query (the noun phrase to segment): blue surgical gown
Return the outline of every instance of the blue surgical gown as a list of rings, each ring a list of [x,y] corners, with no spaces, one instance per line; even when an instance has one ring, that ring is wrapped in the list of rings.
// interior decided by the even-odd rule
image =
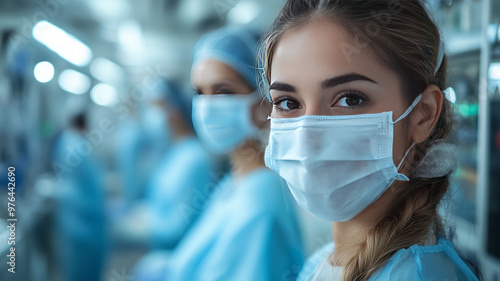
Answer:
[[[82,152],[83,144],[91,144],[82,134],[74,130],[68,130],[61,135],[55,149],[55,161],[59,164],[69,168],[59,174],[61,182],[59,196],[57,214],[58,229],[57,233],[60,237],[58,247],[59,255],[64,276],[63,280],[71,281],[84,280],[99,280],[104,267],[107,244],[106,224],[104,211],[105,199],[105,191],[102,181],[102,170],[93,157]],[[73,159],[75,163],[67,163],[68,159]]]
[[[223,181],[220,191],[205,211],[204,215],[176,250],[172,257],[172,263],[167,269],[166,280],[242,280],[282,280],[288,278],[293,281],[293,274],[303,262],[301,237],[294,208],[288,195],[286,186],[278,175],[266,168],[261,168],[250,173],[240,179],[230,176]]]
[[[402,280],[407,281],[418,281],[471,280],[478,280],[477,278],[456,252],[452,243],[443,238],[439,238],[437,245],[423,246],[414,245],[406,249],[401,249],[392,256],[382,268],[369,278],[370,281],[386,281],[391,280],[398,281]],[[327,258],[334,250],[334,243],[329,243],[318,250],[308,259],[298,277],[297,281],[318,281],[326,280],[331,281],[340,280],[341,268],[329,265]]]
[[[164,265],[163,270],[153,269],[143,275],[139,274],[134,275],[142,280],[181,281],[195,281],[236,280],[241,281],[294,280],[303,262],[302,242],[294,207],[287,188],[278,175],[266,168],[260,168],[238,179],[232,176],[225,177],[221,182],[217,193],[208,205],[201,217],[173,252],[160,258],[155,257],[159,265]],[[151,262],[140,262],[139,266],[148,264]],[[144,261],[152,259],[145,257]]]
[[[140,125],[137,120],[132,119],[122,123],[118,126],[117,131],[116,151],[115,153],[117,170],[120,174],[123,181],[123,192],[125,201],[129,207],[140,198],[141,192],[141,186],[144,186],[143,175],[140,174],[140,165],[138,165],[145,140],[143,134],[142,134]]]
[[[151,231],[153,247],[167,249],[176,245],[204,208],[205,203],[210,197],[217,180],[217,164],[215,158],[205,150],[196,137],[188,137],[180,140],[172,146],[153,173],[146,194],[146,201],[151,210]]]

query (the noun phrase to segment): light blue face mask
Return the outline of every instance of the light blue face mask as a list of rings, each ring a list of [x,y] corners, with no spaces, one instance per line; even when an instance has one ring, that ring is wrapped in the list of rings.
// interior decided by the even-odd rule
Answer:
[[[381,196],[395,180],[408,181],[408,176],[397,172],[413,145],[406,152],[397,168],[393,161],[393,125],[406,117],[418,103],[422,96],[418,96],[412,104],[402,116],[393,122],[392,112],[342,116],[316,116],[306,115],[295,118],[271,118],[271,129],[269,141],[265,154],[266,165],[285,179],[293,195],[300,206],[318,217],[331,221],[348,221],[357,215]]]
[[[257,135],[258,130],[254,125],[251,118],[251,108],[259,98],[258,92],[255,92],[248,95],[198,95],[193,97],[193,124],[196,132],[202,143],[212,152],[218,154],[224,154],[233,150],[246,139]]]

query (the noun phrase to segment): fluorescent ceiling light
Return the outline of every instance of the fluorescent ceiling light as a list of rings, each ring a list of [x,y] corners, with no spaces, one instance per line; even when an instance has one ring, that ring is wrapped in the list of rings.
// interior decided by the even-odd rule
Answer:
[[[58,27],[46,21],[39,21],[33,28],[32,35],[36,40],[50,49],[66,60],[78,66],[84,66],[91,62],[92,56],[92,52],[90,48],[75,37]]]
[[[134,51],[137,50],[141,50],[142,46],[142,30],[140,25],[137,21],[129,20],[121,24],[118,30],[118,39],[123,48]]]
[[[90,96],[93,102],[99,105],[106,106],[113,106],[117,101],[117,91],[111,86],[103,83],[99,83],[101,84],[98,84],[92,88]]]
[[[232,8],[228,14],[228,19],[230,23],[237,24],[248,24],[257,17],[260,11],[260,7],[256,2],[248,1],[240,1],[237,5]]]
[[[489,69],[489,78],[493,80],[500,80],[500,62],[494,62],[496,63],[491,63]]]
[[[88,91],[91,85],[91,79],[86,75],[71,69],[67,69],[62,71],[58,79],[59,85],[62,89],[68,92],[75,94],[82,94]]]
[[[88,0],[84,2],[89,6],[91,11],[98,17],[105,20],[113,20],[123,18],[130,14],[131,9],[129,1],[117,0]]]
[[[97,58],[93,60],[90,66],[90,73],[97,79],[103,82],[114,84],[112,83],[118,83],[122,80],[124,76],[123,69],[119,66],[113,62],[107,59],[103,58]]]
[[[53,65],[49,62],[45,61],[44,61],[37,63],[34,68],[34,75],[36,80],[41,83],[46,83],[52,80],[52,79],[54,75],[54,69]]]

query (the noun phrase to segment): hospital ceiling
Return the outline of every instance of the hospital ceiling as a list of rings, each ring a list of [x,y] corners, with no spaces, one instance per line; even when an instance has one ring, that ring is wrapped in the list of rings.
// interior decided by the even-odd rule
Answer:
[[[90,47],[95,57],[105,57],[123,66],[131,73],[139,73],[144,71],[145,67],[162,67],[162,74],[185,75],[189,72],[191,62],[192,48],[200,36],[205,32],[228,23],[242,23],[252,25],[258,28],[264,28],[272,22],[273,16],[280,10],[283,0],[149,0],[145,1],[115,0],[0,0],[0,29],[14,29],[25,37],[31,39],[29,34],[37,21],[46,20],[72,34]]]

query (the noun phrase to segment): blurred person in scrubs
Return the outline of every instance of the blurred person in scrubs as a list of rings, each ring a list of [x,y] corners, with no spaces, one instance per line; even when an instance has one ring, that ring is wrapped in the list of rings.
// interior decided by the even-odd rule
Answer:
[[[126,112],[130,113],[126,119],[118,125],[116,140],[116,158],[117,168],[123,184],[123,199],[126,209],[133,207],[139,200],[144,199],[145,186],[152,176],[152,172],[159,164],[161,160],[168,151],[171,144],[171,131],[168,122],[168,114],[165,102],[164,91],[173,89],[167,89],[161,82],[154,90],[142,94],[147,94],[147,100],[136,109],[135,107],[127,108]]]
[[[140,111],[141,123],[143,131],[145,144],[145,150],[142,154],[140,161],[142,164],[141,170],[143,179],[148,182],[153,172],[170,148],[172,143],[172,128],[168,118],[170,108],[167,106],[166,95],[170,94],[174,97],[183,93],[175,81],[164,81],[157,84],[155,89],[148,93],[148,100],[144,105],[140,107]]]
[[[111,205],[112,209],[111,217],[119,217],[134,209],[144,199],[146,187],[151,178],[153,172],[170,148],[172,140],[171,131],[168,120],[168,112],[165,103],[165,90],[176,90],[168,88],[162,83],[158,83],[154,90],[142,94],[147,95],[146,101],[137,107],[131,106],[125,109],[119,108],[117,109],[128,113],[125,119],[118,124],[115,145],[115,157],[117,169],[122,183],[122,196],[120,200],[114,200]]]
[[[146,202],[151,209],[151,227],[152,243],[155,248],[173,248],[201,213],[206,202],[210,197],[218,178],[220,160],[205,149],[196,136],[193,129],[191,117],[192,113],[190,99],[186,97],[180,85],[172,81],[166,81],[162,85],[162,91],[167,114],[167,124],[171,131],[172,145],[168,152],[153,173],[146,192]]]
[[[151,112],[147,120],[152,129],[169,131],[170,147],[153,170],[145,191],[145,200],[134,209],[125,221],[119,222],[117,231],[128,237],[131,241],[145,242],[155,249],[169,249],[174,247],[197,218],[203,209],[206,201],[209,199],[218,178],[219,159],[205,149],[199,141],[194,132],[191,119],[191,101],[184,93],[180,84],[172,80],[164,80],[156,96],[156,108],[148,108]]]
[[[71,117],[70,126],[61,134],[56,142],[54,156],[55,161],[53,165],[61,182],[58,203],[57,216],[58,236],[58,248],[63,280],[67,281],[100,280],[106,257],[107,236],[105,228],[105,216],[104,212],[105,198],[105,190],[102,182],[103,178],[102,169],[92,155],[93,147],[84,135],[88,131],[85,113],[81,112]]]
[[[195,54],[191,77],[196,93],[193,100],[193,121],[196,132],[206,147],[211,151],[218,154],[228,154],[231,162],[231,171],[219,184],[216,193],[199,219],[171,254],[162,257],[157,255],[141,261],[136,268],[146,268],[147,264],[157,263],[156,270],[142,271],[135,276],[142,280],[295,280],[295,275],[303,260],[301,237],[293,206],[279,176],[265,167],[263,159],[263,145],[259,140],[259,135],[266,126],[270,107],[260,107],[261,96],[257,90],[256,63],[257,35],[243,28],[230,27],[215,31],[203,37],[195,48]]]
[[[266,150],[266,164],[285,179],[299,205],[318,217],[331,222],[334,242],[323,246],[307,261],[297,280],[388,281],[407,281],[478,280],[457,252],[437,208],[449,187],[450,175],[456,167],[455,148],[445,140],[452,127],[452,103],[447,99],[452,91],[446,87],[446,58],[439,30],[428,14],[425,1],[357,0],[288,0],[266,38],[265,74],[270,86],[270,99],[273,106],[269,144]]]
[[[115,157],[118,174],[119,173],[122,184],[122,190],[123,204],[126,210],[135,204],[141,197],[141,193],[143,193],[145,184],[147,178],[142,168],[142,156],[144,153],[146,140],[144,131],[141,125],[140,119],[137,112],[131,109],[131,115],[117,125],[116,139],[115,144]]]

